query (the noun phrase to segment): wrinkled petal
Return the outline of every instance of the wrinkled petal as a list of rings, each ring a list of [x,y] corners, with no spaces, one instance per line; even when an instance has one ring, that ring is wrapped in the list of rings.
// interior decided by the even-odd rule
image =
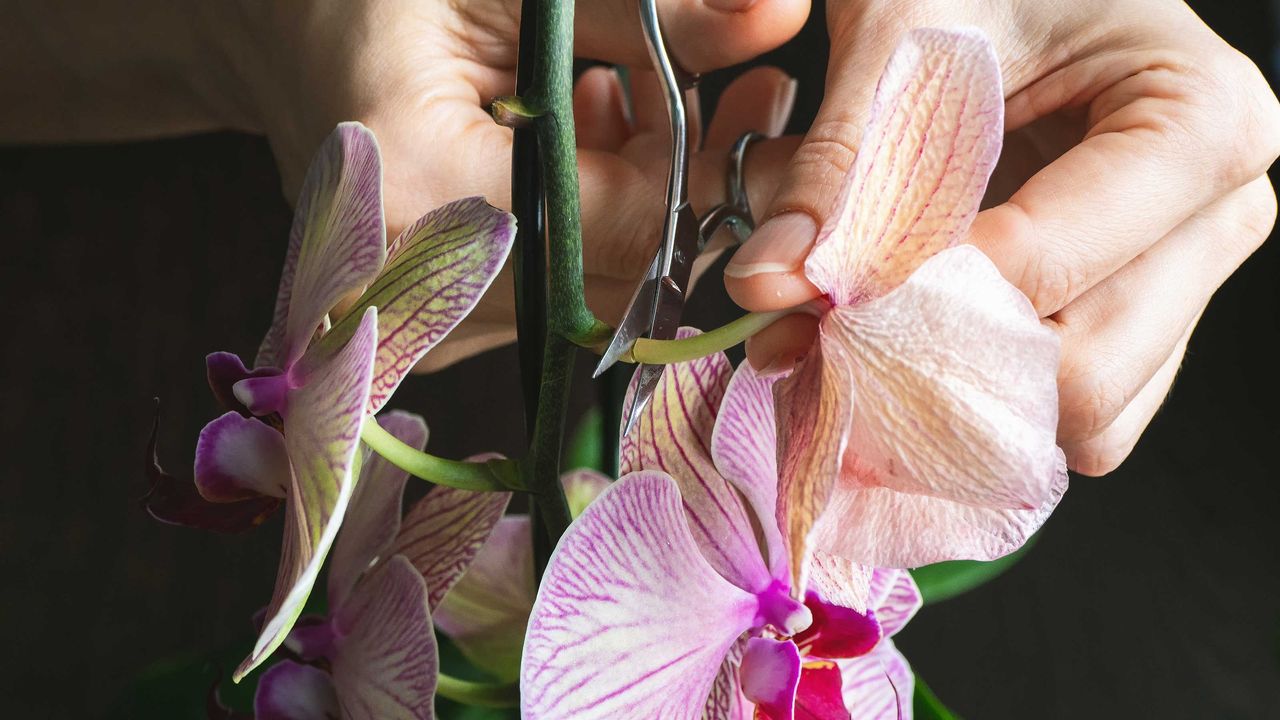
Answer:
[[[851,488],[840,484],[831,495],[828,513],[813,534],[815,544],[829,552],[881,567],[909,568],[955,559],[992,560],[1017,550],[1047,519],[1067,488],[1067,474],[1064,460],[1059,458],[1059,475],[1044,505],[1029,510],[989,509],[922,495],[913,495],[883,488]]]
[[[777,463],[777,426],[773,388],[778,376],[760,377],[748,362],[742,362],[732,376],[722,400],[712,435],[711,452],[716,468],[743,496],[760,521],[759,526],[772,574],[776,578],[788,578],[787,554],[780,530],[777,515],[778,468]]]
[[[434,700],[439,664],[425,581],[404,557],[393,556],[357,585],[348,603],[339,610],[337,621],[347,632],[332,659],[333,676],[344,718],[351,720],[420,720],[434,718]]]
[[[703,715],[703,720],[755,720],[755,707],[743,694],[739,678],[742,655],[745,651],[748,638],[742,638],[731,649],[728,656],[724,660],[713,684]]]
[[[194,478],[196,487],[204,498],[214,502],[230,502],[261,496],[284,498],[291,481],[291,470],[283,436],[277,430],[258,420],[244,417],[232,410],[210,422],[202,429],[196,446]]]
[[[323,319],[344,296],[361,290],[376,277],[386,258],[382,202],[382,172],[378,146],[372,132],[358,122],[347,122],[339,124],[320,146],[312,160],[298,198],[272,324],[259,350],[255,365],[288,368],[301,356]]]
[[[743,695],[756,705],[757,716],[765,720],[793,720],[798,686],[801,673],[800,653],[795,643],[754,636],[747,643],[740,669],[740,681]]]
[[[855,719],[867,720],[912,720],[913,714],[914,676],[907,662],[891,641],[886,639],[882,641],[872,653],[858,658],[838,661],[843,677],[843,689],[845,705]]]
[[[721,401],[734,369],[722,352],[696,360],[667,366],[629,438],[622,443],[621,471],[658,470],[669,474],[679,486],[694,537],[712,566],[733,584],[755,593],[767,587],[773,580],[755,535],[752,514],[737,491],[717,470],[711,456],[711,441]],[[629,388],[623,416],[627,418],[638,377],[637,371]],[[679,337],[697,335],[696,330],[681,328]],[[761,524],[773,519],[770,514]]]
[[[821,661],[810,661],[803,665],[795,700],[795,720],[850,720],[850,713],[845,704],[842,685],[843,680],[841,670],[835,662]]]
[[[332,332],[337,339],[346,335],[364,307],[377,306],[379,314],[379,343],[369,412],[377,412],[416,363],[470,313],[503,266],[514,239],[515,218],[487,204],[483,198],[475,197],[453,202],[428,213],[399,235],[388,249],[387,266]]]
[[[443,598],[466,571],[504,513],[511,495],[506,492],[475,492],[439,486],[435,488],[412,507],[405,517],[395,544],[394,554],[403,555],[413,564],[426,580],[433,613]]]
[[[833,309],[822,321],[823,352],[838,345],[844,353],[831,353],[852,371],[854,399],[849,441],[841,474],[841,484],[869,488],[881,487],[993,508],[1037,508],[1044,504],[1058,475],[1060,450],[1056,447],[1059,341],[1055,333],[1041,324],[1028,299],[1004,279],[986,256],[970,245],[949,249],[928,260],[903,285],[885,297],[858,306]]]
[[[802,597],[806,587],[812,543],[810,535],[827,507],[827,502],[838,475],[847,440],[848,419],[852,408],[852,389],[847,365],[839,347],[829,348],[821,340],[790,376],[775,385],[778,418],[780,463],[777,518],[788,546],[794,593]]]
[[[529,624],[521,669],[522,708],[525,719],[562,718],[613,720],[622,717],[663,718],[667,720],[693,720],[700,717],[721,664],[734,642],[752,623],[757,610],[756,598],[727,582],[708,563],[694,541],[675,481],[660,472],[637,472],[614,483],[571,526],[550,559]]]
[[[254,720],[331,720],[338,717],[339,708],[334,685],[328,673],[316,667],[300,664],[290,660],[283,660],[270,668],[261,676],[254,698]]]
[[[293,481],[287,502],[285,533],[275,589],[265,623],[252,653],[237,669],[232,678],[238,680],[264,660],[283,641],[306,600],[339,529],[355,485],[354,466],[367,399],[376,339],[376,311],[371,309],[349,343],[331,358],[303,357],[306,382],[291,394],[289,412],[284,418],[285,443],[293,468]]]
[[[861,611],[873,607],[870,588],[874,572],[873,568],[843,557],[832,555],[819,548],[813,548],[810,555],[807,590],[818,595],[825,602]]]
[[[261,367],[250,371],[236,354],[225,352],[213,352],[206,357],[206,373],[208,383],[213,394],[223,408],[227,410],[233,410],[247,416],[251,413],[235,395],[233,389],[235,384],[245,379],[267,377],[283,374],[281,369],[272,367]]]
[[[886,637],[894,635],[917,613],[924,603],[920,591],[910,573],[906,570],[878,568],[872,574],[870,584],[870,606]]]
[[[536,585],[534,574],[529,517],[521,514],[502,517],[466,572],[445,596],[434,612],[434,621],[472,663],[503,681],[518,680],[522,646],[530,612],[534,604]]]
[[[328,579],[328,600],[332,607],[340,605],[356,581],[390,546],[399,532],[404,488],[408,474],[377,454],[370,453],[363,462],[359,481],[354,489],[348,512],[333,550]],[[420,416],[402,411],[393,411],[376,418],[377,422],[393,436],[417,450],[424,449],[428,436],[427,426]]]
[[[954,244],[972,223],[1002,143],[1004,102],[999,65],[990,42],[977,30],[918,29],[907,34],[893,54],[881,76],[859,152],[827,222],[805,264],[806,276],[838,306],[880,296],[896,287],[930,256]]]
[[[610,485],[612,481],[608,476],[586,467],[564,473],[561,480],[572,517],[576,517]]]

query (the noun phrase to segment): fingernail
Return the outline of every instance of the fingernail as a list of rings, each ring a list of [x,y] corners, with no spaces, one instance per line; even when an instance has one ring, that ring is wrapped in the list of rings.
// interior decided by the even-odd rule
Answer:
[[[704,0],[704,4],[712,9],[727,12],[742,12],[747,10],[754,5],[756,0]]]
[[[756,230],[735,254],[725,270],[725,274],[737,278],[746,278],[765,273],[791,272],[801,268],[816,238],[817,225],[807,213],[794,211],[773,217]]]
[[[772,115],[768,126],[764,130],[764,134],[772,138],[779,137],[784,134],[794,107],[798,85],[797,80],[789,77],[786,82],[781,85],[773,101]]]

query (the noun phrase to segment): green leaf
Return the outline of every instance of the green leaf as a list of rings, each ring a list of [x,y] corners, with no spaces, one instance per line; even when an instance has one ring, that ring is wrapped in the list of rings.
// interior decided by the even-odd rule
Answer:
[[[919,676],[916,676],[913,702],[914,720],[961,720],[961,718],[944,706],[938,698]]]
[[[608,469],[601,466],[603,457],[603,418],[599,408],[593,407],[585,413],[570,438],[566,448],[564,461],[562,465],[565,470],[587,468],[608,474]]]
[[[910,571],[922,594],[925,604],[937,603],[967,592],[999,576],[1019,561],[1030,549],[1038,538],[1038,534],[1032,536],[1022,548],[1004,557],[989,562],[973,561],[948,561],[925,566]]]

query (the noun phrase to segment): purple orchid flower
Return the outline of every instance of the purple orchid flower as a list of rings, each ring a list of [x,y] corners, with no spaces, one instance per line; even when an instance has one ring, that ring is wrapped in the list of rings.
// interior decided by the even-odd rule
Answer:
[[[208,356],[208,375],[215,394],[231,411],[209,423],[201,433],[196,452],[195,485],[203,499],[259,521],[259,515],[243,512],[243,504],[263,498],[283,499],[286,516],[281,562],[267,618],[254,649],[232,676],[237,681],[264,660],[285,638],[300,612],[340,526],[356,485],[356,453],[365,417],[378,411],[415,363],[469,313],[501,268],[513,241],[514,219],[476,197],[452,203],[425,215],[386,247],[381,194],[381,163],[374,135],[359,123],[343,123],[326,139],[309,169],[298,201],[273,321],[251,371],[230,352]],[[212,517],[211,507],[185,503],[180,521]],[[332,326],[329,311],[357,294],[354,306]],[[153,503],[149,509],[164,520],[166,512]]]
[[[636,717],[788,720],[909,717],[913,679],[905,661],[888,640],[919,609],[920,595],[906,571],[867,568],[821,553],[810,559],[810,585],[802,601],[793,597],[787,547],[777,513],[777,443],[771,378],[761,378],[745,363],[735,372],[724,355],[669,366],[634,432],[622,443],[624,477],[603,493],[570,528],[550,560],[527,628],[521,670],[522,710],[526,719]]]
[[[284,645],[299,658],[279,661],[262,676],[255,698],[256,720],[319,720],[340,717],[356,720],[416,720],[433,717],[438,671],[438,656],[431,616],[444,596],[466,570],[502,516],[510,493],[472,492],[438,487],[417,503],[401,521],[401,505],[407,474],[379,456],[370,455],[363,464],[346,519],[334,548],[327,587],[330,611],[326,617],[303,617],[288,636]],[[411,447],[423,449],[428,435],[425,424],[419,416],[393,411],[377,419],[388,432]]]

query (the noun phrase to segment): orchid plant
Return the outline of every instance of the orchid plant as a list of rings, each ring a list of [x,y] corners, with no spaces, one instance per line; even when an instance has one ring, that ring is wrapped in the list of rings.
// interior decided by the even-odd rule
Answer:
[[[1003,98],[998,65],[987,39],[973,30],[920,30],[905,36],[880,79],[861,149],[804,269],[825,298],[793,311],[819,315],[817,341],[792,372],[765,376],[745,362],[735,368],[721,350],[768,323],[759,317],[705,333],[683,328],[675,341],[638,341],[634,358],[669,365],[634,428],[618,432],[617,481],[595,471],[560,468],[569,371],[576,346],[598,348],[602,328],[583,301],[570,97],[572,17],[564,0],[540,3],[533,84],[523,96],[517,146],[536,138],[541,173],[516,166],[516,196],[539,198],[516,219],[474,197],[439,207],[386,244],[378,145],[367,127],[343,122],[318,150],[299,197],[274,316],[252,367],[228,352],[208,356],[208,383],[227,411],[204,427],[197,443],[193,482],[178,480],[152,463],[148,511],[163,521],[226,532],[250,529],[282,506],[285,514],[279,573],[254,646],[232,676],[237,682],[277,653],[257,687],[253,715],[261,720],[328,718],[433,718],[437,695],[472,704],[515,707],[530,719],[891,720],[913,716],[914,673],[891,639],[921,607],[922,595],[908,569],[948,560],[992,560],[1019,549],[1046,519],[1067,487],[1065,464],[1055,443],[1057,340],[981,252],[962,243],[1001,147]],[[530,448],[519,461],[488,455],[457,461],[428,455],[422,417],[384,408],[411,368],[469,313],[505,264],[515,241],[521,342],[543,344],[525,365]],[[490,680],[466,682],[441,671],[438,631]],[[326,613],[301,615],[327,561]],[[401,510],[410,474],[437,485],[405,513]],[[506,513],[514,496],[528,498],[531,514]]]

